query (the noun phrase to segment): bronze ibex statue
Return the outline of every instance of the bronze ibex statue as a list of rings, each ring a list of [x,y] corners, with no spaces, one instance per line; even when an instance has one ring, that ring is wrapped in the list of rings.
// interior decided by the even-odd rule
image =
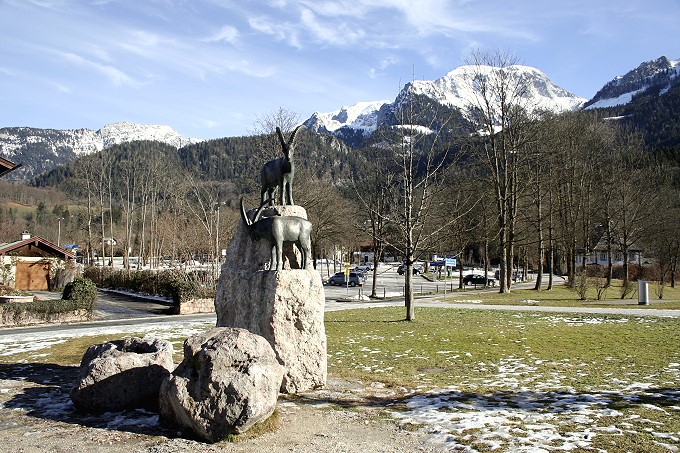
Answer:
[[[270,270],[275,270],[279,271],[283,269],[283,242],[293,242],[298,248],[302,254],[300,268],[307,269],[311,255],[311,241],[312,223],[302,217],[294,216],[276,216],[260,218],[263,207],[269,200],[263,201],[257,211],[252,221],[248,218],[242,198],[240,204],[242,217],[250,237],[255,243],[261,239],[268,241],[271,246]]]
[[[269,205],[273,206],[273,192],[278,186],[279,192],[279,204],[284,205],[288,204],[293,206],[292,187],[295,170],[293,158],[294,147],[293,144],[297,132],[305,126],[301,125],[294,129],[287,142],[280,128],[276,127],[276,132],[280,141],[284,155],[278,159],[272,160],[264,164],[261,169],[261,201],[264,205],[266,199],[269,199]]]

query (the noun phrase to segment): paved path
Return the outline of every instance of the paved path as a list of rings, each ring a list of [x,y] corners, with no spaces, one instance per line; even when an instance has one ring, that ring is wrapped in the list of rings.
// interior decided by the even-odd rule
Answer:
[[[638,308],[604,307],[595,306],[591,307],[561,307],[526,305],[490,305],[466,303],[445,302],[438,300],[438,296],[426,296],[415,299],[415,307],[431,307],[465,309],[488,310],[528,311],[537,312],[562,313],[589,314],[614,315],[647,316],[670,317],[680,317],[680,310],[653,308]],[[326,301],[325,311],[335,311],[348,309],[393,306],[404,306],[404,299],[392,299],[392,300],[364,302],[360,301]]]
[[[94,320],[90,322],[60,325],[45,325],[0,329],[0,336],[15,334],[19,331],[26,333],[71,330],[107,325],[127,326],[169,322],[216,322],[216,314],[176,315],[166,314],[169,308],[167,302],[151,301],[106,291],[100,291]],[[527,311],[538,312],[604,315],[654,316],[680,318],[680,310],[674,310],[658,308],[638,308],[634,301],[630,301],[632,308],[595,306],[589,307],[561,307],[522,305],[490,305],[448,302],[441,299],[444,295],[430,295],[426,296],[417,296],[415,300],[416,314],[419,307],[433,307],[459,309]],[[382,300],[360,301],[339,300],[327,298],[324,309],[328,312],[351,309],[396,306],[404,306],[403,296]],[[58,298],[58,293],[39,293],[38,296],[45,299]],[[472,295],[479,294],[479,290],[465,293],[457,293],[457,295]]]

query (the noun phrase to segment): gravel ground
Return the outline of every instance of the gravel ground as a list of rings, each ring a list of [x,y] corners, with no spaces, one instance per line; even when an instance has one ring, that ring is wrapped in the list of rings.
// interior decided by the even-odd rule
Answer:
[[[68,391],[76,376],[77,368],[48,365],[0,365],[0,451],[16,453],[69,452],[101,452],[124,453],[151,452],[157,453],[176,452],[308,452],[371,452],[438,451],[438,446],[428,443],[425,433],[401,430],[386,412],[392,404],[398,403],[398,396],[387,390],[330,379],[326,389],[279,399],[280,424],[275,431],[235,443],[207,444],[179,437],[177,433],[159,426],[157,414],[146,411],[113,412],[95,416],[75,413],[68,397]]]

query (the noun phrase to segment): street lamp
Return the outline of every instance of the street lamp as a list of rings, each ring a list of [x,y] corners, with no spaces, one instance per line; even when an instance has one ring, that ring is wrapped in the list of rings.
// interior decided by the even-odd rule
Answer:
[[[61,220],[63,220],[63,217],[58,217],[58,237],[57,246],[60,247],[61,225]]]
[[[215,279],[217,279],[219,271],[220,257],[219,229],[220,219],[220,206],[226,204],[226,202],[215,202],[216,208],[216,246],[215,253],[216,251],[215,258],[216,263],[215,272]]]

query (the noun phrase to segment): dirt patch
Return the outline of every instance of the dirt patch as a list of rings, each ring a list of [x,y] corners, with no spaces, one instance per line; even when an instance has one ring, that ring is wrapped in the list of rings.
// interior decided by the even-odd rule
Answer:
[[[207,444],[179,437],[179,433],[159,426],[157,413],[142,410],[106,413],[94,416],[74,412],[68,394],[77,372],[77,368],[52,365],[26,364],[0,365],[0,451],[16,453],[69,452],[102,452],[125,453],[148,452],[160,453],[173,452],[319,452],[369,452],[438,451],[436,446],[428,443],[424,432],[401,430],[389,415],[389,411],[401,403],[400,395],[379,386],[370,386],[331,379],[326,389],[292,396],[282,396],[279,400],[280,425],[275,431],[235,443]]]

